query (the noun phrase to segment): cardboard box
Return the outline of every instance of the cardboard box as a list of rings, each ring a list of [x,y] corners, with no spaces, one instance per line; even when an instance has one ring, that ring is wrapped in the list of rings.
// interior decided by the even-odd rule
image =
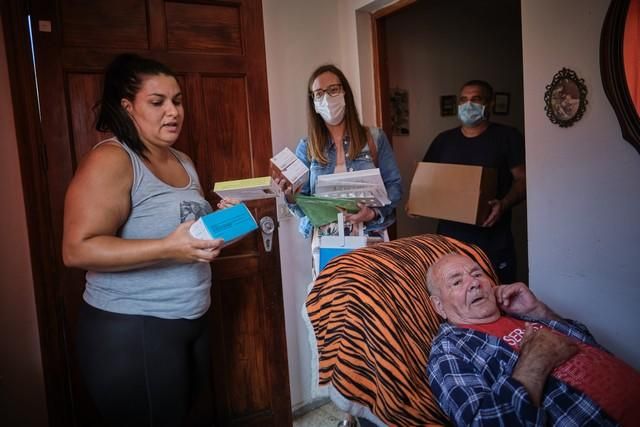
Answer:
[[[472,224],[481,225],[487,217],[490,211],[489,200],[495,199],[497,186],[497,173],[495,169],[485,168],[477,166],[424,162],[419,162],[417,166],[411,185],[407,211],[411,214]]]
[[[309,170],[305,165],[289,148],[285,148],[270,160],[271,163],[272,177],[284,177],[291,186],[294,193],[298,191],[303,184],[305,183],[309,176]]]

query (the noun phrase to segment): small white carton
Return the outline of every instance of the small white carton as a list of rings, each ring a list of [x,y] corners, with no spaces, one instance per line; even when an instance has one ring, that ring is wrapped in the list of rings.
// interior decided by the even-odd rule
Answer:
[[[306,166],[289,148],[285,148],[270,160],[273,177],[284,177],[291,186],[294,193],[298,191],[303,184],[307,181],[309,174],[309,170]]]

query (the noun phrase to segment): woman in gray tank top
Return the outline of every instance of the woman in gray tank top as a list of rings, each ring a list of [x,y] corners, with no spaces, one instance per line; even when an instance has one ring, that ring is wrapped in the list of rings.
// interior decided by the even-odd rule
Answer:
[[[112,133],[115,137],[102,142],[89,152],[79,167],[69,187],[65,202],[63,253],[65,265],[87,270],[85,290],[79,320],[77,347],[81,371],[96,405],[110,426],[177,426],[182,424],[194,401],[207,401],[201,396],[209,391],[209,346],[206,314],[210,304],[211,269],[209,263],[220,254],[222,240],[198,240],[189,233],[191,223],[213,209],[204,198],[192,161],[186,155],[172,148],[181,131],[184,115],[180,88],[173,72],[161,63],[134,55],[120,55],[107,67],[96,127],[98,131]]]

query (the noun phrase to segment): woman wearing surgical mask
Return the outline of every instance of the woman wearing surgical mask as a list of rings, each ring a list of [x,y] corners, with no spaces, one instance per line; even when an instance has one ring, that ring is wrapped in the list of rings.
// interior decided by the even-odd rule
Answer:
[[[346,231],[356,235],[360,227],[364,227],[364,232],[371,237],[377,236],[382,240],[388,240],[386,228],[395,221],[394,209],[401,199],[402,191],[400,174],[390,145],[382,129],[364,127],[360,122],[350,86],[343,73],[333,65],[322,65],[311,74],[308,83],[307,111],[309,136],[300,140],[296,150],[296,155],[310,170],[309,181],[301,188],[301,194],[314,195],[317,178],[321,175],[368,169],[379,167],[391,204],[380,208],[372,208],[360,203],[358,212],[345,214]],[[291,210],[300,218],[299,231],[307,238],[312,236],[313,270],[314,279],[318,272],[319,236],[337,233],[336,223],[314,228],[302,211],[295,203],[291,189],[284,180],[275,179],[283,190]]]

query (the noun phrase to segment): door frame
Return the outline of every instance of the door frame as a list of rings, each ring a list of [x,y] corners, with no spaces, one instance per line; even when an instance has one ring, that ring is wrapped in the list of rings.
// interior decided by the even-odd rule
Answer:
[[[58,341],[59,327],[55,311],[59,306],[49,307],[43,302],[50,300],[52,288],[46,284],[58,275],[54,259],[56,252],[53,247],[53,240],[51,218],[47,194],[47,172],[46,149],[42,141],[37,95],[35,90],[36,84],[32,62],[27,18],[30,13],[27,2],[23,0],[10,0],[2,3],[1,13],[3,22],[5,45],[12,49],[6,49],[7,61],[16,136],[17,141],[29,242],[32,273],[47,406],[50,425],[61,425],[71,421],[67,395],[71,392],[68,386],[66,366],[61,368],[61,362],[64,358],[64,343]]]
[[[394,147],[389,98],[390,100],[386,42],[386,18],[401,11],[414,4],[417,0],[399,0],[395,2],[375,11],[371,15],[371,30],[373,73],[376,123],[381,126],[389,141],[391,146]],[[397,238],[397,221],[390,226],[389,231],[390,238],[393,240]],[[395,209],[402,209],[400,206]]]
[[[418,0],[399,0],[372,13],[370,18],[372,47],[374,91],[376,106],[376,121],[382,126],[393,146],[393,136],[391,122],[389,80],[386,35],[386,18],[405,10],[415,4]],[[528,211],[526,200],[513,208],[512,228],[514,232],[517,256],[518,278],[528,283],[530,263],[529,252],[529,246],[527,242],[527,220]],[[523,117],[522,133],[526,136],[526,124]],[[519,0],[521,9],[523,2]]]
[[[386,42],[386,18],[404,10],[414,4],[418,0],[398,0],[398,1],[382,8],[371,14],[371,26],[374,85],[374,96],[376,104],[376,122],[381,125],[385,133],[393,145],[393,140],[389,99],[390,99]]]

